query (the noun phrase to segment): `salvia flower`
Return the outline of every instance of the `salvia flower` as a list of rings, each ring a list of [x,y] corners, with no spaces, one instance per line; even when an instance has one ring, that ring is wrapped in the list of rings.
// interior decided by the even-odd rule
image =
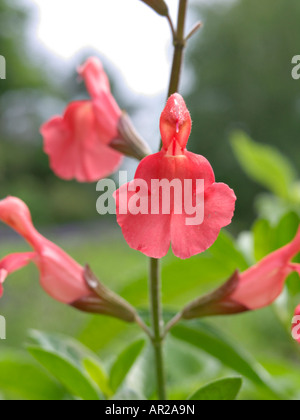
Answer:
[[[32,223],[30,212],[25,203],[19,199],[14,197],[8,197],[0,202],[0,220],[8,225],[21,235],[33,248],[33,252],[17,253],[9,255],[4,258],[0,261],[0,298],[3,294],[3,284],[8,275],[17,270],[32,262],[37,266],[40,272],[40,282],[42,287],[51,297],[60,302],[71,305],[83,311],[109,315],[114,316],[132,323],[135,319],[135,312],[133,308],[119,297],[96,280],[89,267],[84,268],[74,260],[65,252],[55,244],[44,237],[36,230]]]
[[[226,284],[212,293],[189,304],[183,311],[183,318],[188,319],[211,315],[223,315],[259,309],[271,305],[279,296],[283,290],[287,278],[291,273],[296,272],[300,274],[300,265],[292,262],[293,258],[300,252],[300,228],[297,234],[293,241],[280,249],[271,253],[258,263],[242,273],[236,272]]]
[[[222,183],[216,183],[213,170],[209,162],[202,156],[187,151],[186,147],[191,131],[192,122],[189,112],[182,97],[178,94],[174,94],[169,99],[161,117],[160,126],[163,146],[161,151],[142,160],[136,172],[134,181],[121,187],[115,194],[117,209],[117,220],[122,229],[123,234],[130,247],[140,251],[149,257],[160,258],[166,255],[171,245],[175,255],[183,259],[188,258],[209,248],[216,240],[222,227],[227,226],[231,222],[234,212],[236,198],[234,192],[226,185]]]
[[[82,66],[77,71],[84,80],[92,100],[75,101],[69,104],[63,116],[57,116],[52,118],[40,128],[44,139],[44,149],[50,159],[50,165],[55,174],[63,179],[69,180],[74,178],[80,182],[93,182],[112,174],[119,168],[124,154],[140,159],[149,154],[149,150],[135,130],[129,118],[119,107],[111,93],[109,81],[101,63],[97,58],[92,57]]]

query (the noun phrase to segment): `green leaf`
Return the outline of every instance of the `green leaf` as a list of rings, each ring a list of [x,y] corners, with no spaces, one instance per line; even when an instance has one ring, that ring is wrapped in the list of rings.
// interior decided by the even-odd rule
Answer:
[[[125,349],[117,358],[111,369],[110,376],[110,386],[114,393],[117,390],[124,381],[129,372],[133,366],[145,345],[145,340],[138,340]]]
[[[216,242],[212,246],[209,250],[209,254],[210,253],[223,264],[227,265],[229,271],[233,272],[237,269],[243,271],[247,269],[249,265],[241,251],[237,247],[233,239],[230,234],[223,230],[220,234]]]
[[[234,152],[240,164],[249,177],[263,186],[276,195],[283,198],[289,199],[292,187],[296,180],[296,173],[290,161],[277,150],[273,147],[255,142],[243,132],[238,131],[232,134],[231,142]]]
[[[167,4],[166,4],[164,0],[140,0],[142,1],[149,6],[155,11],[159,14],[163,16],[168,16],[169,13]]]
[[[129,389],[136,392],[137,394],[141,394],[147,398],[147,399],[151,399],[154,395],[156,390],[156,373],[153,367],[155,363],[154,356],[153,348],[150,341],[142,351],[136,362],[133,367],[128,374],[124,383],[125,388]]]
[[[0,353],[0,387],[1,391],[6,398],[14,398],[30,400],[60,400],[64,398],[65,392],[63,388],[45,372],[42,368],[38,366],[28,357],[13,350],[8,351],[10,352]]]
[[[192,396],[187,399],[190,400],[196,400],[207,401],[211,400],[216,401],[235,400],[240,392],[242,384],[242,378],[227,378],[225,379],[219,380],[211,383],[195,392]]]
[[[122,389],[111,399],[114,400],[120,401],[125,400],[131,401],[138,400],[146,400],[146,398],[135,390],[129,389],[125,388],[127,389]]]
[[[267,389],[273,397],[280,398],[270,382],[270,378],[268,374],[264,369],[236,344],[231,342],[230,340],[214,328],[204,323],[197,321],[188,326],[183,324],[180,324],[171,330],[171,334],[175,337],[188,343],[209,354],[220,361],[225,365],[246,377],[254,383]]]
[[[62,383],[65,387],[73,396],[86,400],[98,400],[103,398],[95,383],[87,373],[84,367],[83,361],[88,357],[97,358],[91,352],[75,340],[59,335],[46,334],[38,331],[33,331],[30,335],[34,342],[34,344],[28,346],[29,351],[37,361],[43,365],[58,381]]]
[[[256,261],[259,261],[272,251],[274,251],[274,239],[275,235],[270,223],[268,220],[259,220],[254,224],[253,229],[254,245],[254,253]]]
[[[98,385],[99,388],[106,397],[109,398],[113,395],[113,393],[109,386],[109,378],[102,365],[96,360],[92,358],[88,358],[83,361],[83,365],[85,369],[94,382]]]
[[[259,220],[255,223],[253,227],[254,245],[254,251],[256,260],[259,261],[268,254],[284,246],[290,242],[295,236],[299,225],[299,216],[293,212],[289,212],[283,216],[277,225],[273,227],[268,220]]]

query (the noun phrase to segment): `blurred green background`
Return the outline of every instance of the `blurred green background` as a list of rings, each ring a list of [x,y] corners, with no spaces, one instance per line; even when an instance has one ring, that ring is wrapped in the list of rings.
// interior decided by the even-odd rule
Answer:
[[[163,297],[167,309],[172,312],[200,294],[208,291],[229,277],[236,268],[243,270],[268,253],[291,240],[299,224],[300,204],[299,172],[300,84],[291,78],[292,57],[300,53],[300,4],[298,0],[238,0],[197,5],[195,0],[191,18],[199,18],[205,23],[201,34],[193,39],[186,57],[185,95],[193,120],[193,132],[189,148],[208,157],[215,171],[217,180],[228,183],[235,190],[238,200],[236,215],[231,230],[232,237],[224,233],[210,251],[183,263],[170,255],[164,260],[163,277]],[[113,218],[100,219],[95,210],[97,195],[94,186],[59,180],[49,169],[47,156],[43,153],[39,127],[50,115],[57,114],[69,100],[85,94],[83,86],[77,84],[75,72],[55,70],[55,74],[46,71],[48,56],[42,54],[33,61],[28,59],[25,33],[31,10],[18,7],[16,2],[0,0],[0,53],[6,56],[9,78],[0,84],[0,174],[1,196],[16,195],[29,204],[35,222],[46,236],[60,245],[82,264],[88,261],[101,280],[137,306],[147,318],[147,258],[128,248]],[[291,275],[286,292],[274,307],[240,316],[208,320],[205,324],[230,338],[229,349],[253,355],[245,364],[256,372],[248,373],[247,368],[228,364],[224,358],[225,351],[201,350],[183,338],[183,331],[177,330],[167,343],[168,377],[172,398],[183,398],[211,380],[236,373],[246,377],[241,397],[247,399],[300,399],[300,351],[291,338],[290,327],[293,310],[300,301],[299,277]],[[0,398],[45,398],[68,397],[69,388],[64,389],[36,363],[24,348],[30,329],[59,332],[76,338],[99,355],[108,371],[118,353],[141,335],[138,329],[107,318],[89,316],[54,302],[37,287],[38,273],[33,266],[11,276],[5,285],[5,294],[0,303],[0,313],[7,319],[7,341],[0,341]],[[138,368],[129,370],[126,380],[133,390],[151,383],[151,375],[146,368],[152,365],[147,352],[139,357]],[[8,228],[1,226],[0,255],[28,249]],[[134,99],[123,95],[122,102],[135,115]],[[203,323],[191,323],[184,327],[199,329],[203,332]],[[147,389],[144,394],[153,398],[153,391]],[[13,28],[9,33],[1,30],[4,26]],[[163,108],[164,96],[156,100]],[[82,61],[90,52],[82,51]],[[139,113],[144,104],[138,101]],[[213,338],[219,335],[213,330]],[[39,380],[45,385],[37,386]]]

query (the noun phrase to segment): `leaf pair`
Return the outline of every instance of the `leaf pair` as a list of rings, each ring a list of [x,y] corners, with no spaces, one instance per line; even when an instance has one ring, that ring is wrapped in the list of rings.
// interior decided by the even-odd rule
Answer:
[[[31,336],[34,343],[28,346],[29,351],[39,363],[45,367],[65,388],[71,396],[85,400],[102,400],[108,398],[115,398],[118,391],[118,399],[125,399],[124,391],[121,387],[134,364],[144,348],[145,340],[138,340],[125,349],[117,358],[111,369],[109,376],[106,372],[97,356],[88,349],[75,340],[64,336],[48,334],[36,331],[32,331]],[[132,398],[134,393],[132,390],[131,396]]]

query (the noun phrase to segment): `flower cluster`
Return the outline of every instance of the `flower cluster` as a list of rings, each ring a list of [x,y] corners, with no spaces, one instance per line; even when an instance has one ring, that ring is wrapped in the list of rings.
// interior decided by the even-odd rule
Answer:
[[[212,167],[205,157],[189,152],[187,146],[192,127],[191,117],[183,99],[178,93],[170,97],[161,115],[160,126],[163,147],[159,153],[152,154],[135,130],[127,114],[121,111],[111,93],[109,81],[100,61],[95,58],[91,58],[77,70],[85,82],[91,99],[70,103],[63,116],[54,117],[42,126],[41,131],[44,138],[44,148],[50,159],[50,166],[59,177],[68,180],[74,178],[81,182],[93,182],[111,174],[119,168],[124,154],[141,160],[136,172],[134,180],[120,187],[115,193],[117,220],[130,247],[152,258],[163,258],[171,247],[175,256],[185,259],[205,251],[215,242],[222,228],[230,224],[235,210],[236,195],[226,184],[216,182]],[[32,262],[39,268],[41,286],[54,299],[82,310],[115,316],[129,322],[137,320],[137,314],[133,308],[99,282],[88,267],[81,266],[56,245],[41,235],[34,227],[28,207],[19,198],[9,197],[0,202],[0,220],[14,229],[31,245],[33,251],[8,255],[0,261],[0,297],[3,293],[3,283],[8,275]],[[300,229],[294,240],[282,248],[272,253],[243,273],[236,272],[225,285],[207,296],[197,299],[185,307],[181,314],[185,320],[203,316],[238,313],[268,306],[279,296],[290,273],[295,272],[300,273],[300,265],[293,263],[293,259],[300,251]],[[167,212],[162,204],[164,198],[162,184],[168,182],[171,199]],[[202,215],[196,223],[187,222],[192,215],[191,209],[197,215]],[[176,181],[185,188],[176,194]],[[154,202],[159,204],[154,211],[149,205]],[[189,210],[183,203],[187,198],[190,204]],[[138,203],[146,203],[146,209],[139,208]],[[131,211],[133,197],[135,201],[135,212]],[[300,306],[295,313],[300,316]],[[146,188],[141,188],[141,180]]]

